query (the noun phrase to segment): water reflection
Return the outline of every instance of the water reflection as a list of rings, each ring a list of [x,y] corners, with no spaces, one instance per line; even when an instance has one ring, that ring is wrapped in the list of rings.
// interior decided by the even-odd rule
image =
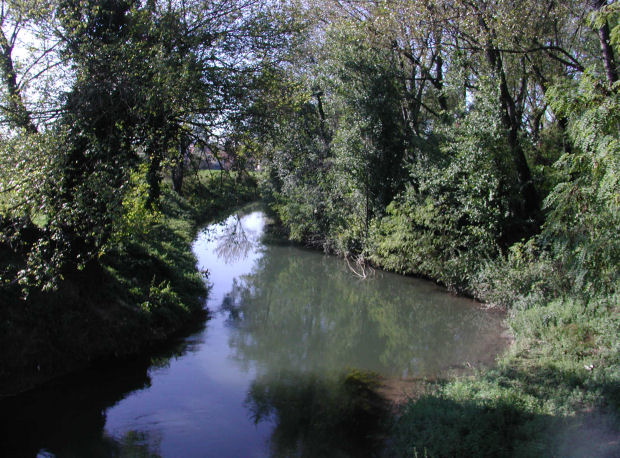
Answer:
[[[258,242],[258,232],[249,228],[243,223],[242,214],[236,213],[224,221],[223,225],[215,237],[216,243],[215,252],[218,258],[229,264],[247,258],[251,250],[257,246]]]
[[[115,452],[114,456],[131,458],[161,458],[160,451],[161,433],[140,431],[128,431],[113,442]]]
[[[386,381],[432,377],[465,364],[474,365],[487,361],[500,342],[501,317],[475,306],[473,301],[448,295],[440,288],[430,283],[381,272],[363,281],[353,276],[344,263],[338,259],[284,244],[269,244],[264,241],[258,248],[260,252],[250,272],[233,280],[230,290],[224,295],[219,308],[231,330],[228,340],[231,355],[246,370],[252,368],[257,374],[248,391],[246,405],[254,422],[270,422],[274,425],[269,443],[272,456],[379,456],[383,445],[382,436],[388,425],[389,402],[384,398]]]
[[[163,354],[115,368],[106,368],[65,379],[52,386],[0,403],[0,456],[15,457],[27,456],[92,457],[119,456],[174,456],[193,457],[216,456],[380,456],[388,405],[382,396],[388,383],[420,377],[432,377],[452,367],[490,358],[499,339],[501,318],[475,307],[471,301],[451,296],[430,283],[380,272],[364,281],[355,278],[341,260],[263,238],[266,216],[254,208],[244,210],[201,233],[194,245],[200,270],[209,270],[212,284],[207,305],[214,312],[206,327]]]
[[[345,456],[365,457],[377,455],[382,447],[384,433],[388,425],[388,404],[378,393],[379,379],[376,374],[352,370],[340,375],[326,377],[313,374],[302,374],[292,371],[285,371],[260,377],[252,383],[246,401],[249,410],[255,422],[270,420],[275,423],[270,442],[270,452],[272,456],[300,456],[305,457],[328,456],[332,457]]]
[[[433,376],[444,370],[465,364],[476,364],[488,357],[490,345],[498,345],[497,337],[501,319],[473,306],[471,301],[450,296],[432,284],[385,273],[361,281],[352,276],[341,261],[317,253],[284,246],[263,246],[263,253],[252,272],[235,281],[231,290],[223,299],[220,310],[227,315],[227,321],[237,329],[229,337],[229,344],[236,359],[246,366],[256,364],[260,373],[269,374],[283,370],[295,370],[299,372],[326,373],[340,372],[345,367],[374,371],[385,376],[411,377]]]
[[[144,431],[125,431],[118,438],[105,433],[106,410],[119,402],[131,393],[148,390],[151,385],[150,371],[156,367],[165,367],[171,359],[185,354],[192,347],[180,340],[153,357],[133,360],[123,364],[90,370],[59,379],[43,387],[20,396],[3,400],[0,404],[0,456],[12,457],[147,457],[152,458],[159,457],[160,432],[156,430]]]

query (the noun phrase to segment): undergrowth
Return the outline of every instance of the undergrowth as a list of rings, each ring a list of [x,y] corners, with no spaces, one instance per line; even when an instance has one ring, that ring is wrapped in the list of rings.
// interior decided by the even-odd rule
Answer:
[[[620,313],[618,295],[587,300],[573,296],[546,300],[543,295],[537,294],[535,285],[534,293],[518,299],[507,321],[515,340],[507,353],[500,358],[495,368],[482,370],[473,375],[443,382],[430,387],[424,396],[408,401],[395,424],[393,454],[399,456],[453,457],[458,456],[525,456],[618,457],[620,453]]]
[[[164,185],[161,203],[156,211],[142,211],[143,197],[139,182],[124,202],[126,218],[119,226],[113,242],[99,257],[84,268],[66,275],[55,291],[31,291],[26,299],[18,284],[3,283],[0,298],[0,396],[13,394],[30,388],[46,380],[100,361],[130,357],[145,351],[204,318],[206,313],[202,306],[207,292],[204,281],[197,269],[191,246],[198,227],[225,210],[255,198],[252,179],[242,180],[231,174],[220,172],[201,172],[186,180],[183,197]],[[2,253],[1,269],[17,268],[20,262],[5,246]]]

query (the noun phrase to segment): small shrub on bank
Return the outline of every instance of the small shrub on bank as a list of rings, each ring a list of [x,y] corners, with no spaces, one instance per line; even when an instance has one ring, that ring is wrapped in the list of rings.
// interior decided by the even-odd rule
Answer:
[[[529,304],[557,297],[570,288],[569,281],[558,263],[553,261],[548,253],[538,248],[534,238],[524,243],[517,243],[510,247],[507,254],[486,262],[472,280],[472,289],[475,296],[479,299],[491,305],[504,308],[525,307]]]

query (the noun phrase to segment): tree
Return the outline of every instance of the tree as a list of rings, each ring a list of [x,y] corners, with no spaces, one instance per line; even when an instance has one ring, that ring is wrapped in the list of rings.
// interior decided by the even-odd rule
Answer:
[[[609,19],[612,19],[613,15],[618,15],[619,8],[617,4],[613,3],[608,6],[608,0],[590,0],[591,7],[594,12],[595,19],[592,21],[598,35],[600,45],[601,55],[605,71],[607,82],[610,87],[614,85],[618,79],[618,72],[614,52],[611,41],[611,37],[609,23]],[[617,30],[616,32],[616,42],[617,40]]]
[[[184,160],[190,142],[205,141],[216,133],[223,133],[231,119],[237,112],[253,74],[264,59],[273,57],[274,44],[280,36],[271,37],[278,23],[270,24],[271,10],[259,2],[234,0],[175,2],[120,0],[61,0],[50,5],[31,2],[6,1],[2,3],[0,48],[6,106],[3,119],[6,125],[25,131],[10,131],[12,139],[4,143],[8,156],[5,164],[18,164],[20,151],[34,141],[32,135],[44,135],[38,142],[48,149],[43,156],[50,164],[45,168],[37,168],[42,161],[32,161],[31,177],[22,181],[31,184],[45,176],[38,192],[30,190],[22,201],[29,203],[20,215],[36,214],[39,226],[22,254],[28,261],[21,275],[24,282],[52,286],[62,275],[96,261],[112,242],[112,235],[124,213],[123,198],[130,187],[130,177],[145,162],[149,194],[146,205],[154,210],[158,205],[163,174],[168,167],[175,167],[175,182],[178,189],[182,187]],[[30,40],[43,50],[36,56],[26,55],[27,66],[15,65],[14,54],[18,34],[26,23],[28,32],[37,31],[34,37],[25,36],[23,43]],[[68,77],[56,81],[61,96],[48,100],[45,91],[38,92],[47,82],[41,71],[63,66]],[[3,174],[2,192],[14,208],[18,190],[24,191],[28,186],[15,186],[15,180]],[[54,37],[53,45],[44,41]]]
[[[53,68],[61,64],[57,59],[56,49],[58,42],[47,25],[52,21],[53,6],[46,2],[11,0],[3,0],[0,4],[0,70],[2,77],[2,91],[4,102],[2,109],[2,122],[10,128],[23,129],[32,134],[38,130],[33,119],[24,94],[29,84],[36,80],[41,83],[45,76],[50,74]],[[25,47],[29,47],[29,53],[16,61],[15,54],[20,50],[22,55]],[[39,92],[38,97],[40,101],[44,100],[44,95]],[[34,89],[50,89],[48,85]],[[37,115],[44,115],[40,111]]]

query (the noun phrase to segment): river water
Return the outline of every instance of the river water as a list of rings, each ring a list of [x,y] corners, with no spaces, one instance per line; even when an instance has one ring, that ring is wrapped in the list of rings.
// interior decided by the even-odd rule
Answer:
[[[200,232],[193,246],[200,269],[207,270],[211,288],[206,305],[212,316],[196,333],[174,342],[164,352],[124,364],[80,373],[13,400],[9,423],[2,427],[6,450],[13,456],[70,457],[209,457],[318,456],[376,456],[382,451],[383,432],[389,425],[391,403],[407,397],[419,382],[492,361],[502,345],[502,314],[484,309],[473,301],[451,295],[432,283],[378,271],[363,280],[354,275],[343,260],[271,239],[264,234],[268,218],[257,206],[247,207]]]

